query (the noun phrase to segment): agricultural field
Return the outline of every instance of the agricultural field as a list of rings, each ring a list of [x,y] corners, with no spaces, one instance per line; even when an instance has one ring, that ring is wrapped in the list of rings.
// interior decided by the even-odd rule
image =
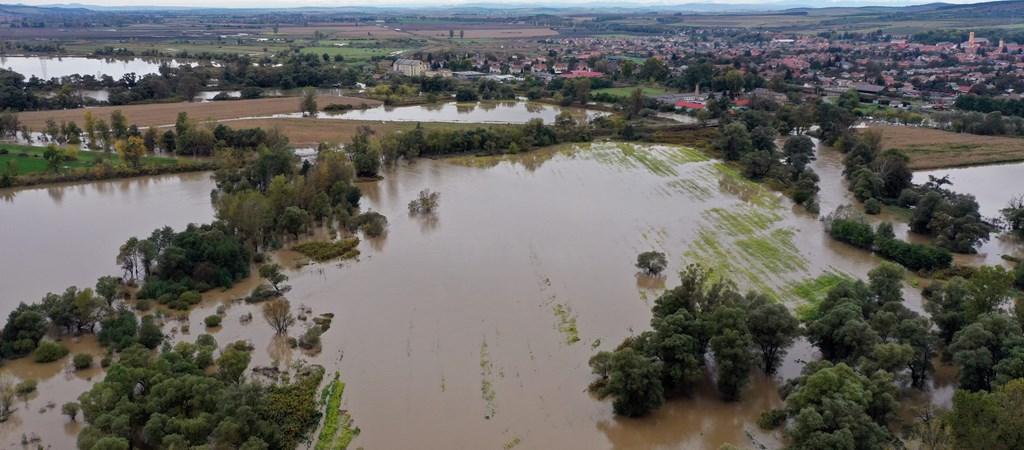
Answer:
[[[911,158],[910,169],[919,170],[1011,162],[1024,160],[1024,139],[999,136],[987,136],[953,132],[921,127],[881,126],[876,125],[869,128],[881,132],[883,137],[882,145],[884,149],[900,149]]]

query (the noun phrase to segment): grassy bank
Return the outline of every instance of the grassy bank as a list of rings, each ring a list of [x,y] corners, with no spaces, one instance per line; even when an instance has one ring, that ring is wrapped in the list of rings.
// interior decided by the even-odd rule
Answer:
[[[29,186],[33,185],[66,182],[95,181],[143,176],[211,170],[215,168],[213,162],[157,156],[144,156],[139,168],[129,167],[114,153],[79,151],[63,163],[59,172],[50,172],[48,162],[42,157],[46,148],[11,144],[0,144],[0,170],[0,174],[6,175],[4,180],[9,180],[10,186]],[[11,163],[16,167],[16,175],[10,173]]]
[[[44,147],[10,144],[0,144],[0,172],[5,171],[9,161],[15,161],[19,175],[31,175],[44,173],[48,172],[48,162],[42,157],[45,151]],[[114,165],[122,164],[121,158],[114,152],[77,151],[72,160],[66,161],[63,165],[63,170],[86,169],[93,167],[100,160],[108,159]],[[179,159],[170,157],[152,156],[145,156],[142,160],[142,166],[174,166],[179,164]]]

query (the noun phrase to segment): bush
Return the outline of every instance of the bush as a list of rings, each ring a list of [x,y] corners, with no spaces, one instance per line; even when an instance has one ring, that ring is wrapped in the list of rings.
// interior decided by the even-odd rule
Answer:
[[[296,251],[316,261],[324,261],[337,258],[348,259],[358,256],[360,252],[356,249],[360,240],[356,237],[350,237],[335,241],[311,241],[292,247],[292,250]]]
[[[222,318],[218,315],[210,315],[204,319],[204,322],[207,327],[216,327],[221,324]]]
[[[68,416],[71,420],[75,420],[76,417],[80,408],[80,404],[76,402],[69,402],[64,404],[63,403],[61,410],[63,414]]]
[[[245,298],[245,303],[257,303],[275,298],[281,295],[277,291],[272,288],[262,284],[256,286],[250,294],[250,295]]]
[[[820,206],[815,200],[811,199],[805,203],[805,208],[807,212],[816,215],[820,213]]]
[[[72,360],[75,371],[84,370],[92,367],[94,359],[93,355],[86,353],[79,353],[74,356]]]
[[[803,204],[809,200],[813,197],[813,192],[803,189],[798,189],[793,192],[792,196],[792,200],[797,204]]]
[[[321,337],[323,330],[318,326],[311,326],[300,336],[297,343],[299,347],[308,350],[319,349],[321,345]]]
[[[112,362],[112,358],[110,355],[106,355],[108,356],[105,356],[101,359],[100,364],[102,368],[106,368],[110,366]]]
[[[322,108],[322,111],[329,112],[341,112],[348,111],[354,109],[353,105],[347,104],[337,104],[333,103],[329,104]]]
[[[139,311],[147,311],[151,309],[151,304],[149,300],[141,299],[136,302],[135,309]]]
[[[191,291],[187,291],[183,293],[179,296],[177,300],[181,302],[190,306],[200,303],[202,299],[201,294],[198,292],[193,290]]]
[[[377,237],[383,234],[388,224],[387,218],[382,214],[372,211],[368,211],[357,216],[351,221],[350,226],[362,231],[366,236],[373,237]]]
[[[874,243],[874,233],[870,225],[865,223],[850,219],[837,219],[832,222],[828,232],[833,238],[850,244],[862,249],[871,250]]]
[[[784,411],[777,409],[762,411],[758,420],[759,427],[765,430],[775,430],[782,426],[786,420],[786,414]]]
[[[875,198],[870,198],[864,202],[864,209],[866,214],[875,215],[881,212],[882,205],[880,201]]]
[[[52,341],[42,341],[34,354],[34,360],[39,363],[47,363],[59,360],[68,354],[69,352],[68,348],[62,344]]]
[[[895,239],[888,239],[880,241],[876,251],[880,256],[898,263],[913,271],[945,269],[952,265],[952,255],[948,250],[921,244],[913,244]]]
[[[204,333],[198,336],[195,342],[196,345],[200,347],[206,347],[217,348],[218,346],[217,342],[213,335]]]
[[[653,251],[648,251],[638,255],[635,266],[647,275],[658,276],[667,267],[667,259],[665,253]]]
[[[32,392],[36,391],[38,382],[34,379],[27,379],[15,385],[15,393],[19,395],[24,396]]]

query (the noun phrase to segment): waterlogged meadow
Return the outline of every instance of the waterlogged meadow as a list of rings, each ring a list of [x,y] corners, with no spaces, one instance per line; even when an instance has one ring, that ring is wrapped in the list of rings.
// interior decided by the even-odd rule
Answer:
[[[746,448],[778,448],[782,434],[760,430],[756,423],[761,410],[780,407],[779,380],[757,375],[739,403],[721,403],[709,379],[690,397],[675,397],[657,412],[640,420],[615,417],[610,404],[584,393],[592,377],[586,360],[596,351],[613,349],[627,336],[649,328],[651,302],[666,288],[678,284],[675,272],[696,261],[731,279],[742,289],[759,288],[804,315],[810,315],[825,290],[843,276],[863,277],[876,263],[875,257],[829,240],[816,219],[771,190],[743,179],[731,168],[693,149],[663,145],[595,143],[496,157],[465,157],[400,164],[380,181],[362,184],[363,206],[389,217],[387,234],[358,242],[359,257],[316,262],[287,249],[274,256],[289,278],[288,300],[305,315],[335,314],[318,353],[292,348],[264,322],[259,306],[237,301],[260,281],[251,277],[227,292],[212,291],[184,318],[164,325],[174,342],[195,340],[206,316],[222,313],[222,325],[208,330],[221,343],[247,339],[254,348],[252,367],[285,369],[300,361],[320,364],[340,378],[329,383],[322,397],[327,419],[313,438],[318,448],[407,448],[436,447],[485,448],[716,448],[727,442]],[[129,216],[142,217],[164,206],[142,200],[151,193],[142,182],[124,192],[73,187],[9,193],[4,206],[20,217],[49,198],[53,209],[68,208],[67,195],[88,196],[82,201],[108,205],[107,196],[126,195],[141,199]],[[64,403],[54,391],[72,397],[88,386],[87,379],[65,384],[61,369],[39,377],[42,393],[0,431],[5,439],[45,431],[64,422],[58,411],[36,412],[49,401]],[[638,253],[655,250],[668,255],[668,268],[663,278],[639,276],[634,265]],[[442,193],[443,203],[433,215],[410,215],[407,205],[423,188]],[[58,241],[63,237],[27,221],[10,225],[23,242]],[[92,239],[120,242],[137,231],[126,221],[113,220]],[[76,259],[77,263],[114,273],[112,248]],[[797,375],[796,360],[816,357],[803,343],[791,351],[779,378]],[[50,270],[51,289],[80,282],[70,270]],[[74,429],[46,441],[60,449],[74,444]],[[16,376],[34,365],[15,361],[7,366]],[[34,252],[24,250],[16,263],[32,265]],[[297,338],[309,324],[301,322],[288,332]],[[109,210],[109,217],[129,217],[128,211]],[[11,283],[34,283],[33,277],[19,277]],[[24,286],[11,286],[12,292],[34,292]],[[5,314],[17,304],[3,304]]]

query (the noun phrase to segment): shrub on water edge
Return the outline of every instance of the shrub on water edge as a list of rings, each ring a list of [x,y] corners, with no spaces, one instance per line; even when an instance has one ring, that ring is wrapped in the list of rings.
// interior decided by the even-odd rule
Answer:
[[[308,242],[294,246],[292,249],[304,255],[317,261],[324,261],[338,258],[342,258],[346,259],[358,256],[359,252],[356,248],[360,242],[357,237],[350,237],[335,241],[314,241]]]
[[[786,414],[784,411],[777,409],[762,411],[758,420],[759,427],[765,430],[775,430],[785,424],[786,420]]]
[[[866,214],[875,215],[881,212],[882,205],[880,201],[874,198],[870,198],[864,202],[864,209]]]
[[[90,368],[92,366],[94,359],[93,355],[86,353],[79,353],[74,356],[72,362],[73,366],[76,371]]]
[[[34,360],[39,363],[46,363],[56,361],[66,356],[69,352],[68,348],[62,344],[52,341],[42,341],[34,354]]]
[[[311,326],[300,336],[297,343],[299,347],[308,350],[319,349],[321,345],[321,337],[323,330],[318,326]]]
[[[15,385],[15,392],[19,395],[23,396],[35,391],[37,388],[38,381],[34,379],[27,379]]]
[[[204,319],[204,322],[207,327],[216,327],[221,324],[222,318],[218,315],[210,315]]]

